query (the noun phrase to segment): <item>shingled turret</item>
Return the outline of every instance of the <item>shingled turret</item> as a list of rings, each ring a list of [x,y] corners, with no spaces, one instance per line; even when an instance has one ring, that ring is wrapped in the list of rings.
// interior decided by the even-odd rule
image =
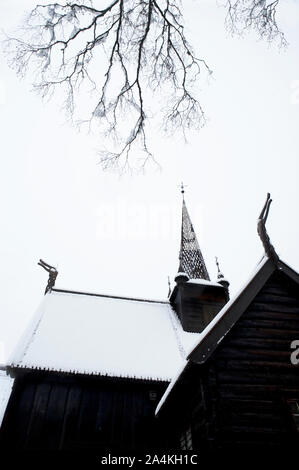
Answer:
[[[178,273],[175,277],[176,284],[170,297],[170,302],[177,314],[185,331],[201,332],[220,310],[228,299],[228,283],[224,285],[219,282],[211,282],[210,278],[193,226],[192,222],[187,209],[184,197],[184,187],[182,183],[181,188],[181,192],[183,196],[182,205],[182,217],[181,236]]]

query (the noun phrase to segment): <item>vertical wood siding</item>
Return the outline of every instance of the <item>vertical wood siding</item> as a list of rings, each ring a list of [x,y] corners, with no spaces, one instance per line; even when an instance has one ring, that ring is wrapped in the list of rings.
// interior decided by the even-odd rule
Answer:
[[[16,378],[14,390],[6,413],[1,432],[1,442],[7,447],[18,449],[86,449],[100,450],[105,449],[148,449],[155,445],[156,434],[155,429],[154,410],[167,385],[163,383],[129,381],[118,379],[91,378],[50,373],[34,372],[26,372]],[[157,392],[155,400],[149,393],[153,391]]]
[[[176,431],[169,431],[173,445],[179,446],[179,437],[189,425],[192,429],[193,445],[195,449],[203,451],[221,449],[262,448],[299,447],[298,434],[292,423],[292,419],[287,399],[299,398],[299,366],[292,365],[290,359],[291,352],[290,345],[293,340],[299,340],[299,292],[298,285],[281,272],[275,271],[244,313],[204,365],[191,364],[185,373],[182,381],[170,397],[161,416],[161,424]]]

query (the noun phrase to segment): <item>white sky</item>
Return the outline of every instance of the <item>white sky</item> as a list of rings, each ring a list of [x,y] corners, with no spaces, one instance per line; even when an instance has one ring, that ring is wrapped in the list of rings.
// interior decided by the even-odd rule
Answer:
[[[150,170],[143,176],[120,176],[102,172],[95,155],[96,139],[78,132],[67,124],[57,102],[44,102],[30,91],[29,82],[19,80],[1,55],[0,98],[1,160],[0,184],[1,200],[1,257],[0,362],[5,360],[41,300],[48,276],[37,264],[39,258],[58,266],[59,274],[56,286],[76,290],[163,299],[167,296],[167,276],[174,277],[178,264],[181,200],[178,186],[182,179],[186,184],[186,201],[212,280],[216,277],[214,255],[218,256],[224,274],[230,280],[232,294],[244,283],[264,252],[256,233],[256,220],[269,190],[274,200],[267,225],[272,241],[282,259],[299,271],[298,239],[299,113],[299,2],[295,0],[281,2],[280,22],[290,44],[284,51],[259,41],[253,34],[242,39],[229,37],[224,28],[224,11],[212,0],[185,0],[187,34],[198,55],[205,58],[214,72],[210,83],[202,83],[202,104],[210,120],[205,128],[191,135],[188,144],[178,137],[168,138],[155,134],[150,136],[155,155],[162,166],[162,171]],[[24,11],[35,5],[34,0],[0,0],[0,28],[12,31],[20,22]]]

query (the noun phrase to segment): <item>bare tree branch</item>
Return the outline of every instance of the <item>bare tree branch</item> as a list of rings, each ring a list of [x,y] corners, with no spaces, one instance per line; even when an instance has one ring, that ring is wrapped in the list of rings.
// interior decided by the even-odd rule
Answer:
[[[103,167],[127,169],[131,166],[132,154],[137,154],[138,165],[142,170],[147,162],[154,160],[148,144],[146,127],[154,107],[153,97],[159,96],[159,102],[164,104],[155,113],[167,132],[172,133],[180,130],[184,136],[187,129],[201,127],[205,121],[204,113],[195,91],[195,87],[203,70],[212,73],[204,59],[196,57],[184,34],[181,0],[66,0],[62,3],[50,3],[46,5],[37,5],[28,16],[22,39],[8,38],[7,49],[12,56],[10,63],[22,76],[29,70],[35,73],[34,88],[44,96],[50,96],[61,88],[64,99],[64,107],[74,121],[79,115],[81,124],[87,124],[89,129],[96,127],[104,135],[108,150],[101,146],[100,154]],[[259,36],[269,41],[278,40],[281,45],[285,45],[286,41],[276,22],[276,15],[280,0],[224,0],[227,10],[226,25],[232,33],[240,33],[251,29],[256,30]]]
[[[123,168],[130,166],[130,155],[134,146],[142,150],[141,166],[152,157],[146,139],[146,124],[153,94],[160,93],[163,104],[160,117],[165,129],[172,132],[200,126],[204,123],[204,113],[192,88],[203,68],[210,72],[205,61],[196,57],[185,36],[180,5],[177,0],[109,0],[103,8],[103,1],[90,2],[77,0],[64,3],[54,3],[36,6],[29,15],[24,39],[9,39],[9,50],[12,54],[11,64],[22,75],[30,69],[36,71],[34,87],[44,96],[51,94],[58,88],[62,87],[66,97],[64,105],[72,118],[84,91],[91,92],[93,107],[89,109],[89,116],[80,120],[91,127],[95,121],[99,124],[107,142],[111,138],[116,151],[101,150],[101,160],[104,167],[119,166]],[[102,9],[95,8],[98,3]]]
[[[226,24],[230,32],[240,34],[247,30],[255,30],[261,38],[265,39],[270,42],[277,40],[282,47],[288,45],[284,34],[280,29],[277,23],[277,10],[279,6],[280,0],[227,0],[226,5],[227,11]]]

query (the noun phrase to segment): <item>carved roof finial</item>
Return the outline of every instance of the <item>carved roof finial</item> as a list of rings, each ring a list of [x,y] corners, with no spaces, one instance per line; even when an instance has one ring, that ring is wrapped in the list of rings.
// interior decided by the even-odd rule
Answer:
[[[58,274],[58,272],[56,268],[48,264],[41,259],[40,259],[38,263],[42,268],[46,270],[49,274],[48,282],[45,290],[45,294],[51,291],[55,284],[56,279]]]
[[[218,260],[218,257],[215,257],[217,269],[218,270],[217,277],[217,282],[223,286],[227,291],[227,301],[229,298],[229,293],[228,291],[230,283],[229,282],[225,277],[221,271],[220,268]]]
[[[184,196],[185,189],[184,191],[184,185],[182,181],[181,184],[181,192]]]
[[[260,214],[257,225],[257,231],[260,238],[262,242],[265,252],[268,257],[273,259],[276,263],[279,259],[271,242],[265,226],[269,212],[270,207],[272,200],[269,192],[267,195],[266,201]]]
[[[221,279],[225,277],[224,276],[220,270],[218,259],[218,257],[215,257],[218,274],[217,272],[217,279]]]
[[[170,278],[168,275],[168,299],[170,297],[171,293],[171,287]]]

